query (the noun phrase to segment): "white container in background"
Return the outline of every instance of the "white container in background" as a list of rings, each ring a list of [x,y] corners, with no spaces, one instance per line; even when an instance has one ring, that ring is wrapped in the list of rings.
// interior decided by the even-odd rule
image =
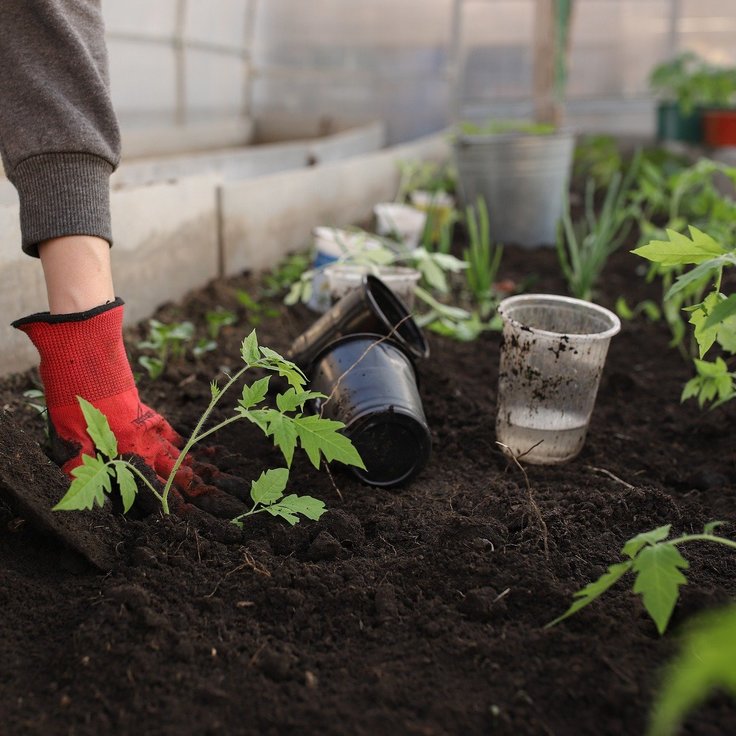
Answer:
[[[324,268],[343,258],[357,255],[364,251],[383,247],[381,241],[365,233],[324,226],[313,228],[314,256],[311,268],[315,271],[312,281],[312,293],[307,305],[314,311],[321,313],[325,312],[332,305],[329,289],[324,273]]]
[[[411,249],[418,247],[426,224],[427,213],[409,205],[394,203],[379,203],[374,206],[374,213],[376,217],[376,230],[379,235],[390,237],[404,244]]]
[[[596,304],[568,297],[548,294],[524,294],[503,299],[498,308],[503,324],[503,339],[500,359],[496,427],[496,438],[506,453],[530,464],[558,464],[573,459],[583,447],[611,337],[620,331],[620,321],[615,314]]]
[[[374,267],[351,264],[333,264],[326,267],[324,273],[332,301],[337,301],[351,291],[360,287],[367,274],[372,274],[376,276],[402,301],[409,311],[413,309],[415,298],[415,288],[421,276],[420,272],[414,268],[395,266],[382,266]]]

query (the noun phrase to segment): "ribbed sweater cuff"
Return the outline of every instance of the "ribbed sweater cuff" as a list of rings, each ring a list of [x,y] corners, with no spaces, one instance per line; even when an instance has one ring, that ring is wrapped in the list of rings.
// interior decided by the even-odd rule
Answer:
[[[50,153],[31,157],[18,164],[12,174],[12,181],[19,193],[20,205],[20,217],[23,251],[38,258],[38,244],[48,239],[72,235],[85,235],[101,237],[112,244],[110,213],[109,180],[114,167],[108,161],[96,155],[84,153]]]

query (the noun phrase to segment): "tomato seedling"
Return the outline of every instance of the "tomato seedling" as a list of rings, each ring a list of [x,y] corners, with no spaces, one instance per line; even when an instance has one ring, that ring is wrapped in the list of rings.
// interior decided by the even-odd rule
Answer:
[[[653,620],[660,635],[665,632],[679,595],[679,587],[688,581],[682,571],[688,569],[689,564],[678,550],[678,546],[697,541],[715,542],[736,549],[736,541],[714,534],[714,530],[724,522],[714,521],[705,525],[703,533],[686,535],[667,540],[672,525],[665,525],[637,535],[628,541],[622,549],[622,554],[629,559],[611,565],[603,575],[574,594],[575,600],[565,613],[547,624],[545,628],[553,626],[577,612],[595,600],[626,574],[632,571],[635,575],[633,592],[641,595],[645,608]]]
[[[174,479],[185,457],[196,444],[233,422],[247,420],[259,427],[281,451],[287,467],[267,470],[251,486],[252,509],[235,520],[239,524],[244,517],[263,511],[280,516],[292,524],[298,520],[297,513],[316,519],[325,511],[322,502],[309,496],[283,495],[295,450],[299,445],[317,469],[323,459],[364,468],[361,458],[349,439],[340,432],[344,425],[340,422],[305,413],[305,403],[323,395],[305,389],[307,379],[298,367],[269,348],[260,346],[253,330],[242,343],[241,355],[244,365],[221,387],[212,381],[210,401],[174,464],[162,490],[158,490],[134,465],[119,456],[117,441],[104,415],[85,399],[78,398],[87,425],[87,429],[97,451],[95,456],[82,455],[82,465],[72,470],[73,479],[69,489],[53,510],[79,510],[102,506],[116,483],[121,495],[124,511],[128,511],[133,505],[138,488],[136,480],[144,484],[160,502],[163,513],[169,514],[169,496]],[[290,387],[276,396],[276,408],[261,406],[266,399],[270,379],[268,375],[244,386],[232,416],[206,429],[205,425],[216,405],[247,371],[256,368],[283,376]]]

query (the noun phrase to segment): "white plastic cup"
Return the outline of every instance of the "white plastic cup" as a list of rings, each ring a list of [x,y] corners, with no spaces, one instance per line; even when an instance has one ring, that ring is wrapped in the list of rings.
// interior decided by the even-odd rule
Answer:
[[[530,294],[509,297],[500,303],[498,310],[503,322],[503,338],[500,359],[496,437],[505,452],[523,462],[534,464],[560,464],[575,458],[583,447],[611,337],[620,331],[620,319],[610,311],[596,304],[568,297],[545,294]]]
[[[420,272],[413,268],[394,266],[382,266],[374,267],[350,264],[333,264],[326,267],[324,272],[332,302],[337,301],[353,290],[360,288],[367,274],[372,274],[378,277],[406,306],[408,311],[412,311],[415,301],[415,288],[421,276]]]
[[[374,212],[376,219],[376,228],[379,235],[392,237],[412,249],[418,247],[422,235],[426,224],[427,216],[426,212],[408,205],[395,203],[379,203],[374,206]]]
[[[364,233],[324,226],[320,226],[313,229],[314,255],[312,266],[314,273],[312,280],[312,293],[307,305],[315,312],[323,313],[328,310],[332,303],[324,270],[327,266],[344,258],[357,255],[364,251],[383,247],[381,241]]]

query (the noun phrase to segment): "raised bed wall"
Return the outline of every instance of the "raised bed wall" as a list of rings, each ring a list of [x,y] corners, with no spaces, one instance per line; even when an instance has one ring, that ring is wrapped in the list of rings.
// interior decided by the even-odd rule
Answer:
[[[134,161],[123,165],[113,178],[112,209],[114,238],[113,257],[116,291],[127,303],[126,320],[130,323],[144,319],[163,303],[178,299],[217,276],[270,268],[287,253],[309,247],[312,227],[322,224],[346,225],[368,219],[375,201],[394,197],[398,181],[397,161],[416,158],[442,160],[450,154],[444,134],[433,135],[404,145],[382,149],[385,134],[382,124],[373,124],[325,138],[171,158]],[[20,253],[17,200],[9,182],[0,179],[0,311],[6,318],[0,326],[0,376],[27,369],[37,363],[37,355],[27,338],[9,326],[11,319],[48,308],[40,263]]]

